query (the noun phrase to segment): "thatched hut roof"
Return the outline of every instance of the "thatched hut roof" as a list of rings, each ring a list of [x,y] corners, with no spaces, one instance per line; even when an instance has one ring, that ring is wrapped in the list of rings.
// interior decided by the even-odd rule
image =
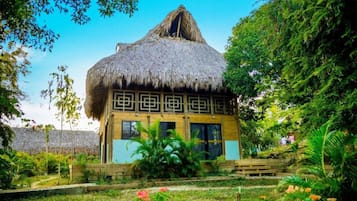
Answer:
[[[225,90],[222,76],[226,66],[226,63],[221,53],[206,44],[195,21],[190,13],[181,5],[178,9],[168,14],[164,21],[151,30],[144,38],[131,44],[118,44],[116,53],[101,60],[88,70],[86,84],[86,98],[85,107],[87,116],[97,118],[99,118],[104,106],[107,89],[112,86],[125,87],[132,84],[143,86],[151,86],[155,88],[171,88],[172,90],[185,88],[193,90],[218,91]]]

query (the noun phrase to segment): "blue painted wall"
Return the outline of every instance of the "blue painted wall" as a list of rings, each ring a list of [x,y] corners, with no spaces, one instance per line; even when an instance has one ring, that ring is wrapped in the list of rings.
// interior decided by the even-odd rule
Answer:
[[[113,158],[112,162],[115,163],[131,163],[137,159],[140,158],[139,155],[136,155],[132,156],[133,152],[136,150],[139,145],[138,143],[130,141],[131,140],[113,140]]]
[[[240,159],[239,150],[239,145],[238,141],[234,140],[226,140],[225,143],[226,154],[225,159],[228,160],[238,160]]]

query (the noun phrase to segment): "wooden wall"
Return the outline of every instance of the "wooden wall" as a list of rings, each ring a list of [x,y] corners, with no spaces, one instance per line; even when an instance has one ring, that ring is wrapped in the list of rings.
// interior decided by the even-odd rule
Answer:
[[[148,125],[159,119],[162,122],[176,122],[176,131],[180,134],[186,139],[190,139],[190,124],[193,123],[216,124],[221,124],[222,134],[223,140],[238,140],[238,130],[237,121],[235,117],[230,115],[214,115],[192,114],[185,115],[183,114],[160,114],[150,113],[152,114],[144,113],[120,112],[113,112],[111,123],[112,123],[113,139],[121,139],[122,125],[122,121],[141,121],[144,125]]]
[[[190,138],[190,123],[213,124],[221,124],[222,140],[222,145],[224,146],[224,140],[235,140],[240,142],[237,114],[204,114],[188,113],[186,110],[187,106],[185,102],[185,112],[181,113],[175,113],[161,112],[155,113],[132,111],[129,112],[123,111],[112,110],[113,98],[113,89],[109,89],[108,92],[107,102],[100,120],[100,132],[102,159],[103,157],[108,158],[103,162],[111,162],[113,155],[113,143],[112,145],[113,140],[120,140],[122,131],[122,121],[140,121],[146,126],[158,120],[162,122],[175,122],[177,133],[181,134],[186,140]],[[223,154],[225,154],[225,146],[223,148]],[[106,147],[106,151],[102,148]]]

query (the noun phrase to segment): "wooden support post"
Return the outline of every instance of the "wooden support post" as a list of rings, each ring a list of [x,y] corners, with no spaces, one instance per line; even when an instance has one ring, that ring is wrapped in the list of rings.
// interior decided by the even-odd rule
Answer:
[[[181,22],[181,15],[183,14],[180,14],[179,17],[178,26],[177,30],[176,37],[179,37],[180,30]]]
[[[239,193],[236,194],[236,199],[237,201],[241,201],[241,194]]]

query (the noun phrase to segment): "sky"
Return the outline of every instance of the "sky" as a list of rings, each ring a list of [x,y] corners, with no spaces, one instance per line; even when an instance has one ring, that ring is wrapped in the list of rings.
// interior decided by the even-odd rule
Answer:
[[[228,39],[232,34],[232,29],[239,21],[242,18],[249,15],[252,11],[258,8],[257,0],[143,0],[139,0],[138,9],[131,17],[125,14],[117,13],[112,17],[101,18],[94,5],[88,12],[91,21],[84,25],[79,25],[72,22],[69,15],[57,13],[49,16],[42,17],[38,22],[46,24],[51,29],[61,36],[55,43],[51,52],[43,52],[36,50],[29,49],[29,60],[31,63],[30,74],[20,79],[20,88],[26,93],[26,98],[21,101],[21,109],[25,114],[22,118],[34,120],[38,124],[53,124],[57,130],[60,128],[60,123],[55,117],[56,109],[53,105],[49,110],[48,100],[42,99],[40,95],[42,90],[48,88],[48,82],[51,78],[49,74],[53,72],[57,72],[57,67],[61,65],[68,66],[67,72],[74,81],[74,89],[76,93],[84,102],[85,98],[85,81],[87,71],[96,63],[101,59],[115,53],[115,47],[118,42],[125,43],[132,43],[144,37],[150,30],[163,21],[167,14],[182,5],[191,13],[207,43],[218,51],[224,53]],[[96,131],[99,126],[99,121],[87,118],[83,111],[81,111],[81,118],[77,126],[72,129],[81,130],[91,130]],[[20,127],[24,125],[18,118],[10,124]],[[69,125],[64,125],[64,129],[69,129]]]

